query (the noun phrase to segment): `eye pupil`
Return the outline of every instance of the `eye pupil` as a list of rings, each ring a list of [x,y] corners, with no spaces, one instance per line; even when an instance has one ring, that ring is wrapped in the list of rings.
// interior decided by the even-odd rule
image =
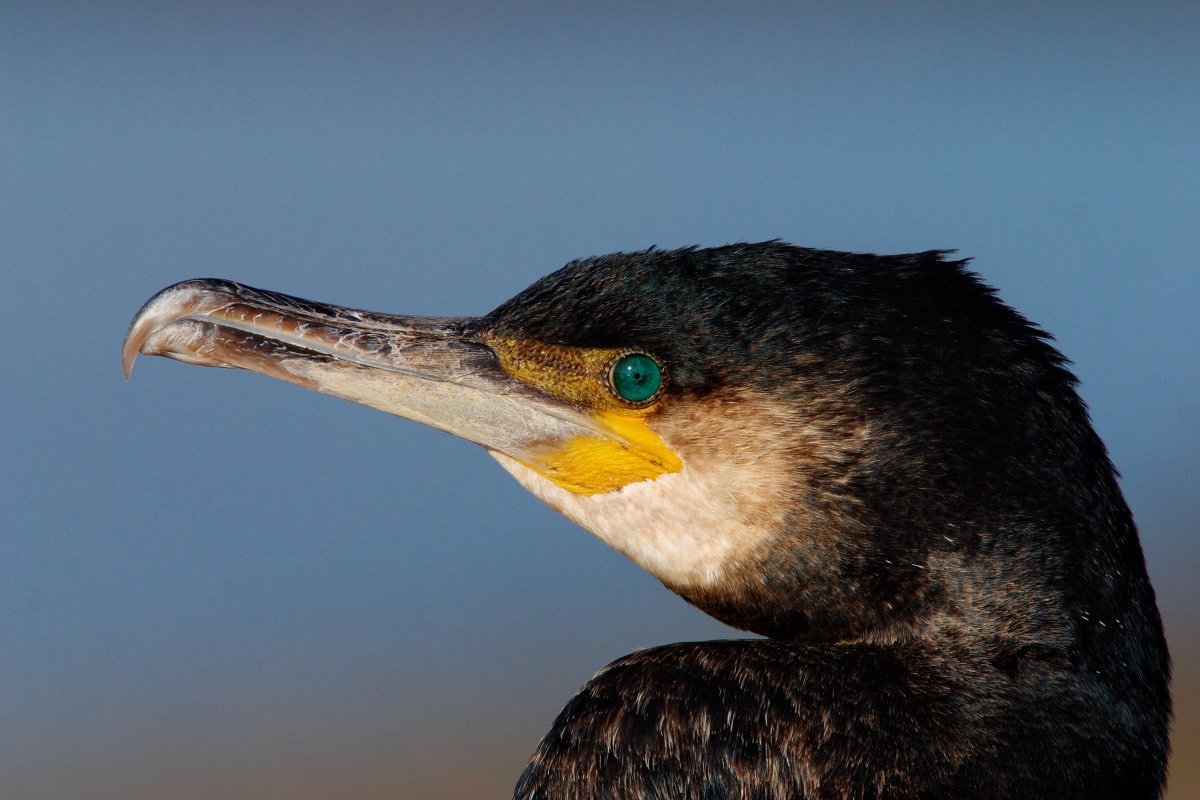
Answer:
[[[613,391],[621,398],[629,402],[638,403],[645,402],[658,393],[662,383],[662,371],[658,363],[650,356],[640,353],[633,353],[621,357],[613,366],[610,373],[610,381]]]

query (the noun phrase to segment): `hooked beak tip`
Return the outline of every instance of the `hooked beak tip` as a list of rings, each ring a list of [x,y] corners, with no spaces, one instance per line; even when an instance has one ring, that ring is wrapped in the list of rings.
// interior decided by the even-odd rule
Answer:
[[[193,279],[169,286],[150,298],[139,310],[130,323],[122,344],[122,370],[125,380],[129,380],[137,356],[142,353],[159,354],[144,349],[148,339],[160,330],[193,312],[202,312],[208,310],[208,306],[219,304],[222,298],[213,296],[213,289],[220,290],[235,284],[214,279]]]
[[[129,380],[136,359],[139,352],[139,347],[127,336],[123,342],[122,351],[122,371],[125,382]]]

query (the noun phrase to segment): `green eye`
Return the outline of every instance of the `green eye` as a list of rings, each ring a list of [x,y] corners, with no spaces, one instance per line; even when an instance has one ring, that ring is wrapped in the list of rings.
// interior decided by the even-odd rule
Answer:
[[[660,390],[662,383],[662,371],[660,365],[651,357],[642,353],[632,353],[623,356],[614,363],[610,370],[609,379],[612,390],[622,399],[631,403],[642,403],[654,397]]]

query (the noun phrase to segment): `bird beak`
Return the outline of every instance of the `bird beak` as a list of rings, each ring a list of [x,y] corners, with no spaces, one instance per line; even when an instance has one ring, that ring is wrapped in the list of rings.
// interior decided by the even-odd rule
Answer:
[[[123,369],[127,379],[138,354],[157,355],[197,365],[251,370],[413,420],[470,440],[546,474],[564,443],[584,439],[616,438],[590,415],[535,390],[504,372],[494,351],[473,337],[481,322],[480,318],[428,318],[388,315],[323,304],[221,280],[199,278],[168,287],[149,300],[133,318],[123,342]]]

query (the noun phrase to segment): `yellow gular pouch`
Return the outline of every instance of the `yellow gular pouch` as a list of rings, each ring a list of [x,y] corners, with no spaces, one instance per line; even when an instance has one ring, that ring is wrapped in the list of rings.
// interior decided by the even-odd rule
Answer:
[[[550,443],[532,459],[523,463],[557,485],[572,492],[589,495],[612,492],[632,483],[653,479],[682,469],[682,461],[647,424],[647,418],[657,409],[658,399],[642,404],[629,404],[615,396],[609,385],[609,373],[613,365],[627,350],[557,346],[508,337],[490,336],[483,340],[496,354],[502,366],[513,378],[589,413],[607,435],[583,436],[566,441]]]
[[[568,441],[560,447],[548,451],[539,459],[540,465],[528,465],[562,488],[581,494],[601,494],[614,491],[632,483],[655,478],[682,470],[682,462],[648,426],[643,418],[601,412],[593,415],[599,422],[619,438],[597,437],[579,437]]]

